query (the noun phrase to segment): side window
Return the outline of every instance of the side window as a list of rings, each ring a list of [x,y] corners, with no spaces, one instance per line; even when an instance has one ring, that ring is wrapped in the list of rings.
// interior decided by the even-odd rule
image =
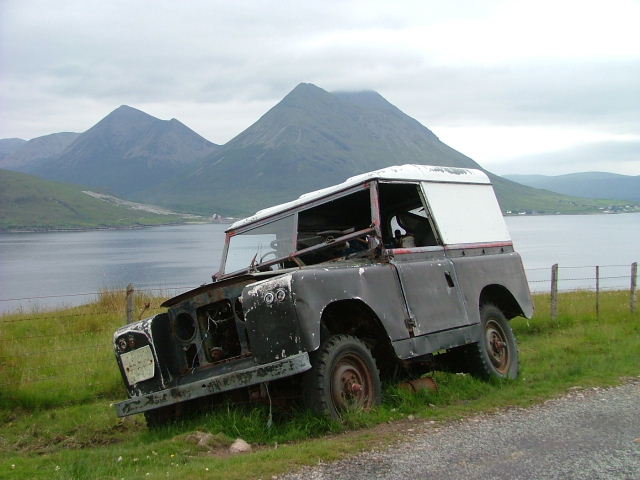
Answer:
[[[381,219],[381,224],[385,248],[407,248],[439,245],[427,208],[422,202],[419,184],[409,184],[381,183],[379,187]]]
[[[492,186],[488,184],[447,184],[427,182],[423,182],[423,188],[437,222],[439,232],[445,245],[469,243],[477,243],[503,241],[510,241],[510,237]]]
[[[319,247],[319,249],[300,256],[301,260],[307,264],[323,262],[357,253],[368,249],[366,234],[343,241],[339,238],[367,229],[371,226],[371,206],[369,189],[364,189],[308,209],[298,212],[297,251],[308,249],[312,247]]]

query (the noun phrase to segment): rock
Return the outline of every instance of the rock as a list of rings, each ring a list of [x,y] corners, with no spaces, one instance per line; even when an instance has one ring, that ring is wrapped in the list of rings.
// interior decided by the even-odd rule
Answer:
[[[197,431],[195,432],[184,436],[184,440],[190,443],[194,444],[198,447],[208,450],[218,449],[219,448],[228,446],[228,440],[221,434],[215,435],[207,432]]]
[[[229,448],[229,452],[232,453],[247,453],[252,451],[252,449],[251,445],[247,443],[247,442],[240,438],[237,438]]]

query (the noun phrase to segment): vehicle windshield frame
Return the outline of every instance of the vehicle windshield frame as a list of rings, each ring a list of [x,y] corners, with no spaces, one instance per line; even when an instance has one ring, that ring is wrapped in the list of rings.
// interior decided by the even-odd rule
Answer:
[[[263,221],[248,225],[244,228],[226,233],[225,245],[219,274],[216,276],[220,278],[232,276],[245,272],[257,271],[259,267],[264,267],[279,263],[291,257],[293,253],[291,248],[284,256],[275,257],[263,262],[256,261],[256,257],[261,254],[259,245],[255,255],[249,265],[236,270],[226,272],[227,265],[232,245],[232,240],[248,234],[251,235],[251,232],[284,220],[291,219],[290,237],[289,237],[292,247],[295,243],[297,225],[297,212],[288,212],[288,214],[269,218]],[[268,252],[262,252],[262,256],[268,254]]]
[[[213,276],[216,281],[236,276],[244,273],[268,270],[274,265],[288,260],[292,262],[298,267],[302,267],[306,264],[300,260],[299,256],[329,247],[338,243],[365,236],[380,237],[377,184],[376,180],[370,180],[320,198],[313,199],[308,203],[285,210],[271,216],[226,232],[225,244],[218,273]],[[346,233],[327,242],[304,249],[297,249],[298,233],[298,214],[315,207],[363,190],[369,190],[371,225],[367,228]],[[269,259],[268,261],[255,263],[238,270],[225,272],[232,238],[284,219],[293,215],[292,245],[295,246],[289,254],[278,258]]]

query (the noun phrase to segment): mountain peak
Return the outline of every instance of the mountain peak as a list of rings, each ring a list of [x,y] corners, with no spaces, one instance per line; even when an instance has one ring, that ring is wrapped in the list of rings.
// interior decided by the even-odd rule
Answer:
[[[126,105],[121,105],[106,116],[105,119],[110,118],[116,118],[119,120],[124,119],[137,119],[156,120],[160,120],[155,117],[133,107]]]
[[[322,92],[327,93],[325,90],[319,87],[314,84],[310,83],[301,82],[288,94],[290,95],[296,93],[309,93],[313,92],[318,93]]]
[[[342,100],[364,108],[389,109],[398,110],[381,95],[377,92],[372,90],[364,90],[362,91],[344,91],[332,92],[333,95]]]
[[[132,112],[136,112],[145,113],[140,110],[130,106],[126,105],[123,104],[114,110],[113,112],[128,112],[126,111]]]
[[[140,185],[157,183],[188,170],[190,166],[212,152],[217,146],[202,137],[177,120],[161,120],[138,109],[125,105],[121,105],[81,135],[58,156],[31,171],[46,178],[82,184],[94,187],[105,188],[120,195],[136,193],[140,189]]]
[[[311,101],[331,97],[331,94],[325,90],[310,83],[300,83],[281,100],[280,104],[287,104],[303,102],[305,103]]]

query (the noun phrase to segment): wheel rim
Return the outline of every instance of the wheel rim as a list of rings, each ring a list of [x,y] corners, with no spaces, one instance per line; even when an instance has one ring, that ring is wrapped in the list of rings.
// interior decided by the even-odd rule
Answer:
[[[506,375],[510,364],[510,354],[506,336],[502,327],[494,320],[491,319],[486,322],[485,332],[485,336],[488,356],[494,368],[500,373]]]
[[[339,358],[336,362],[333,370],[331,382],[331,396],[333,404],[337,412],[344,411],[349,409],[360,408],[366,409],[371,407],[373,397],[371,393],[373,382],[372,374],[364,361],[360,356],[350,353],[346,353]]]

